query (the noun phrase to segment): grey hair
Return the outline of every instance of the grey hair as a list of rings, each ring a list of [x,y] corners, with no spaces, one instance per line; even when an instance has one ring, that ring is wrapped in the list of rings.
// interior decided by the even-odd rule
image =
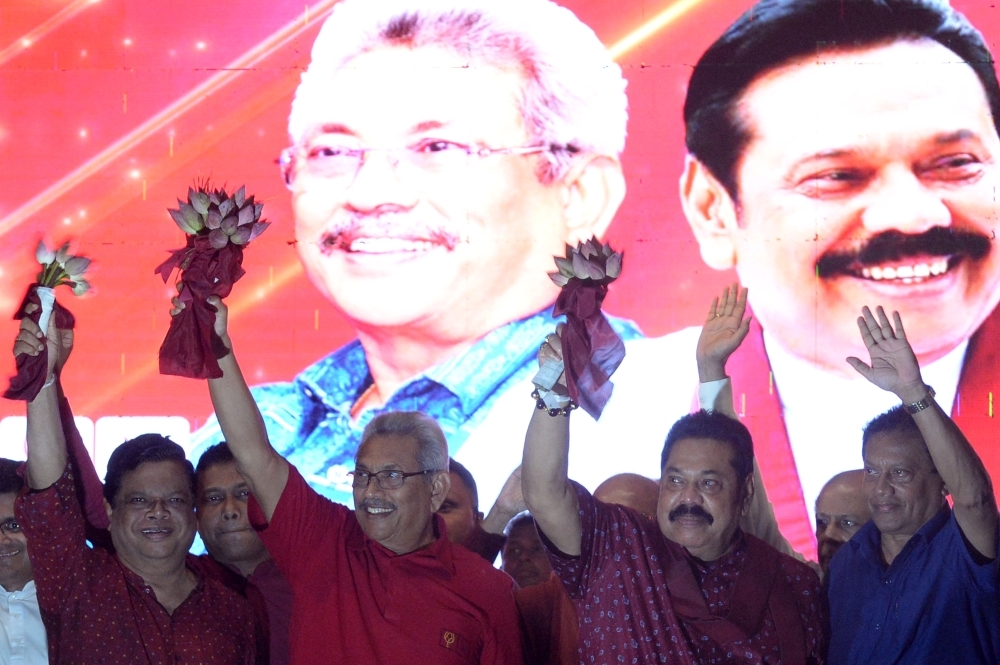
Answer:
[[[298,145],[322,122],[327,100],[336,94],[328,81],[353,58],[381,46],[423,47],[441,44],[472,61],[500,67],[517,66],[526,78],[519,110],[532,141],[550,148],[539,166],[538,179],[547,184],[566,174],[576,152],[618,157],[624,149],[627,119],[626,79],[596,35],[569,10],[547,0],[421,0],[344,0],[336,6],[313,44],[310,64],[295,94],[289,118],[289,134],[293,145]]]
[[[397,411],[378,415],[367,425],[362,435],[359,449],[371,438],[378,435],[393,435],[413,438],[418,443],[417,461],[421,470],[449,471],[449,457],[447,441],[438,423],[432,418],[420,412],[412,411]]]

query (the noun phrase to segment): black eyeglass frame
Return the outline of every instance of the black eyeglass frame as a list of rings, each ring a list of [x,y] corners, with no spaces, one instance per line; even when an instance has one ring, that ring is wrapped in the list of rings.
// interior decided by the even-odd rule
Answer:
[[[352,477],[352,487],[356,489],[364,489],[369,486],[372,478],[375,478],[379,487],[384,490],[401,488],[407,478],[417,476],[441,472],[441,470],[435,469],[427,469],[422,471],[412,472],[405,472],[397,470],[384,470],[377,472],[360,471],[358,470],[351,471],[346,474]],[[385,483],[394,478],[398,478],[398,485],[387,486]]]

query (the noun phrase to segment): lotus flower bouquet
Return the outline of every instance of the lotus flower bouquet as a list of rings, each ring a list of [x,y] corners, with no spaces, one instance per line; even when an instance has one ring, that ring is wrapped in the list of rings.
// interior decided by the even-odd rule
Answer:
[[[187,201],[178,200],[178,209],[167,209],[173,220],[188,236],[185,248],[170,251],[172,256],[154,270],[167,282],[175,269],[180,270],[179,289],[185,307],[173,320],[159,351],[160,373],[201,379],[222,377],[222,372],[217,361],[229,352],[214,330],[216,308],[207,303],[207,298],[214,295],[224,298],[230,294],[233,286],[245,273],[242,267],[243,249],[268,227],[269,223],[260,219],[263,205],[246,196],[245,186],[230,195],[223,189],[212,189],[206,184],[188,190]]]
[[[57,329],[73,329],[76,320],[68,310],[56,302],[54,289],[58,286],[69,285],[77,296],[82,295],[89,291],[89,282],[83,278],[91,262],[89,258],[71,255],[69,242],[57,250],[48,248],[42,240],[36,250],[36,257],[42,269],[37,275],[35,283],[30,286],[14,318],[18,320],[28,317],[35,321],[42,331],[47,331],[50,320],[54,316]],[[45,385],[48,362],[48,352],[47,348],[35,357],[24,354],[18,356],[16,362],[17,374],[12,378],[4,396],[9,399],[32,401]],[[30,304],[37,305],[29,315],[26,310]]]
[[[601,311],[601,306],[607,294],[608,286],[621,274],[623,254],[593,238],[573,248],[567,245],[566,257],[554,257],[558,272],[549,273],[551,280],[562,288],[555,305],[554,315],[566,315],[566,325],[561,334],[562,352],[566,383],[570,399],[598,420],[614,388],[610,378],[625,356],[624,344]]]

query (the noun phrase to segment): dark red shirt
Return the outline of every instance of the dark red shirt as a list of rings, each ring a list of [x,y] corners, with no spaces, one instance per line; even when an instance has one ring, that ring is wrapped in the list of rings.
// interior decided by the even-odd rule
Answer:
[[[25,488],[15,504],[15,514],[29,542],[39,604],[46,622],[52,664],[71,663],[75,665],[97,663],[140,665],[253,665],[255,661],[256,619],[248,602],[216,580],[200,574],[190,560],[189,566],[199,578],[196,589],[169,615],[140,576],[125,567],[114,554],[102,548],[91,549],[85,544],[84,519],[74,488],[73,477],[69,468],[53,486],[35,493]]]
[[[772,600],[785,602],[780,608],[783,622],[797,623],[792,629],[804,639],[805,662],[821,664],[824,645],[822,629],[824,622],[819,579],[809,567],[758,542],[753,547],[768,547],[787,595],[778,597],[765,589],[760,620],[754,622],[755,630],[742,632],[742,639],[712,640],[704,629],[715,618],[736,621],[731,601],[742,571],[748,567],[748,540],[744,536],[732,552],[710,563],[698,562],[680,546],[664,537],[656,523],[627,508],[597,502],[584,487],[576,485],[583,528],[580,557],[565,557],[546,542],[553,567],[573,599],[579,618],[580,651],[583,662],[637,662],[644,663],[772,665],[782,662]],[[679,583],[688,581],[701,591],[701,598],[684,597]],[[737,626],[727,625],[725,633],[741,632]],[[701,611],[701,621],[692,619]]]
[[[438,538],[430,547],[399,556],[366,537],[352,511],[317,494],[293,467],[270,524],[261,531],[261,537],[294,592],[291,631],[291,659],[296,665],[341,663],[348,664],[410,665],[414,663],[516,665],[522,663],[519,627],[510,578],[464,548],[450,545],[442,518],[435,516]],[[265,522],[258,504],[251,498],[249,516],[258,529]]]

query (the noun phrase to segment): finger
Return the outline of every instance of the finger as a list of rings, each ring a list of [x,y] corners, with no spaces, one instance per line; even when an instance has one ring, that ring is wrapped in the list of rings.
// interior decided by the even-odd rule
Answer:
[[[894,337],[893,329],[882,306],[878,306],[876,310],[879,322],[879,326],[884,337],[888,339]]]
[[[883,338],[877,321],[869,308],[865,306],[862,311],[868,334],[877,342]],[[864,335],[864,330],[862,334]]]
[[[878,343],[873,336],[868,322],[865,317],[859,317],[857,320],[858,326],[864,343],[869,350]]]
[[[856,357],[848,357],[846,360],[852,367],[870,381],[872,380],[873,372],[872,368]]]
[[[20,329],[15,339],[15,344],[21,342],[30,346],[38,350],[44,349],[46,342],[39,334],[33,333],[25,329]]]
[[[893,311],[893,317],[894,321],[896,330],[896,337],[899,339],[905,340],[906,338],[905,332],[903,328],[903,324],[900,315],[898,311]]]
[[[45,348],[44,344],[39,344],[35,338],[21,337],[19,336],[15,341],[13,352],[15,357],[21,354],[26,354],[32,356],[37,356]]]
[[[38,338],[42,338],[43,336],[40,328],[36,322],[29,318],[26,317],[21,320],[19,330],[23,331]]]
[[[731,288],[727,288],[725,305],[723,313],[723,316],[731,316],[737,303],[739,289],[737,283],[734,283]]]
[[[738,312],[741,319],[742,318],[746,310],[748,295],[748,288],[741,288],[739,291],[735,308],[734,313]]]
[[[561,337],[558,334],[552,333],[547,336],[546,343],[561,359],[562,353]]]
[[[25,306],[24,310],[26,314],[32,314],[40,308],[36,303],[30,303]]]
[[[717,318],[717,309],[719,302],[719,298],[715,297],[712,302],[710,308],[707,319],[707,322],[709,322],[716,318]]]

